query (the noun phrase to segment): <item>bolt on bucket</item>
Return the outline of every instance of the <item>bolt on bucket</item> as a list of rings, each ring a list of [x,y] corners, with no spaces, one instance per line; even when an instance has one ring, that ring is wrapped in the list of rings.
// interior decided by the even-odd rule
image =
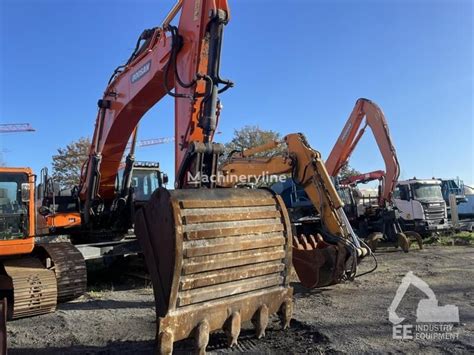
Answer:
[[[271,313],[278,313],[284,329],[289,325],[292,312],[292,289],[289,285],[289,271],[291,267],[291,227],[286,209],[280,197],[267,190],[233,189],[196,189],[168,190],[161,188],[154,192],[148,204],[137,213],[135,230],[143,251],[153,285],[157,317],[157,340],[160,353],[172,353],[173,342],[190,337],[194,337],[197,349],[201,352],[205,351],[210,332],[222,329],[227,333],[229,346],[236,345],[242,322],[251,320],[255,326],[257,338],[263,336]]]

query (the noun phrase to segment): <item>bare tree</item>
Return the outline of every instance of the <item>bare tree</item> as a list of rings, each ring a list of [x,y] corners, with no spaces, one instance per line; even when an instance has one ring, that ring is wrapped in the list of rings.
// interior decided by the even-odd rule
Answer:
[[[64,148],[59,148],[58,153],[52,157],[53,178],[61,187],[61,189],[69,189],[79,184],[80,180],[81,169],[88,156],[90,143],[90,139],[86,137],[82,137],[77,140],[70,143]]]

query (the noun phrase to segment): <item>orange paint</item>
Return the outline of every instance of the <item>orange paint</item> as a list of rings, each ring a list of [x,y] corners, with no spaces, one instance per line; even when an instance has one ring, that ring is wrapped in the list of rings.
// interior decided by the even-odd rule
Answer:
[[[20,239],[4,240],[0,240],[0,256],[18,255],[31,253],[34,247],[35,225],[35,177],[30,168],[18,168],[0,167],[0,173],[22,173],[28,175],[28,182],[30,185],[30,192],[29,201],[27,206],[28,212],[28,236]]]

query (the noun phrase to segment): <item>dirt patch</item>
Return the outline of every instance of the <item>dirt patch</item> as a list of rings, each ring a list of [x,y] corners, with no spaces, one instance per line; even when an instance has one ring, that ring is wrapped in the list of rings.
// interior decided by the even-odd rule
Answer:
[[[423,250],[417,250],[406,254],[392,249],[378,250],[379,269],[354,281],[317,290],[306,290],[295,282],[295,313],[289,330],[282,331],[276,319],[272,320],[264,339],[256,340],[250,324],[244,324],[237,348],[227,350],[224,333],[220,332],[212,334],[208,349],[209,353],[265,353],[269,354],[332,353],[472,353],[474,349],[474,247],[433,247],[429,246]],[[111,275],[93,273],[91,286],[87,294],[74,302],[60,305],[56,313],[8,322],[8,338],[10,354],[65,354],[148,354],[154,351],[155,317],[152,291],[145,281],[126,278],[120,272]],[[458,335],[458,339],[441,341],[423,340],[392,340],[392,329],[387,310],[404,275],[410,270],[427,282],[435,293],[440,305],[452,304],[459,307],[461,323],[453,329]],[[396,313],[414,322],[417,304],[425,295],[411,286]],[[187,353],[192,350],[192,342],[183,341],[175,344],[176,353]],[[360,269],[370,269],[372,265],[367,261]]]

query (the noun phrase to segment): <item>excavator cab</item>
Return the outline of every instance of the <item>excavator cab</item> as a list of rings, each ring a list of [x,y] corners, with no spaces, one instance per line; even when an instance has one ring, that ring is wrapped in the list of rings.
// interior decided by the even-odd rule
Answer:
[[[30,168],[12,168],[0,167],[0,254],[1,258],[0,275],[0,301],[4,296],[8,301],[8,318],[18,318],[51,312],[55,309],[58,302],[72,299],[84,293],[86,285],[85,263],[78,251],[68,243],[61,242],[48,244],[35,245],[36,227],[35,196],[35,176]]]
[[[160,166],[158,162],[146,161],[134,161],[131,173],[131,187],[133,190],[133,200],[136,207],[142,207],[150,198],[153,192],[160,187],[168,183],[168,176],[160,170]],[[124,179],[125,168],[121,168],[117,174],[116,187],[117,194],[119,194],[120,190],[123,185],[123,177]]]
[[[34,200],[31,195],[34,194],[34,177],[30,169],[14,168],[0,168],[0,255],[10,255],[14,249],[17,254],[30,253],[33,247],[34,225]]]

